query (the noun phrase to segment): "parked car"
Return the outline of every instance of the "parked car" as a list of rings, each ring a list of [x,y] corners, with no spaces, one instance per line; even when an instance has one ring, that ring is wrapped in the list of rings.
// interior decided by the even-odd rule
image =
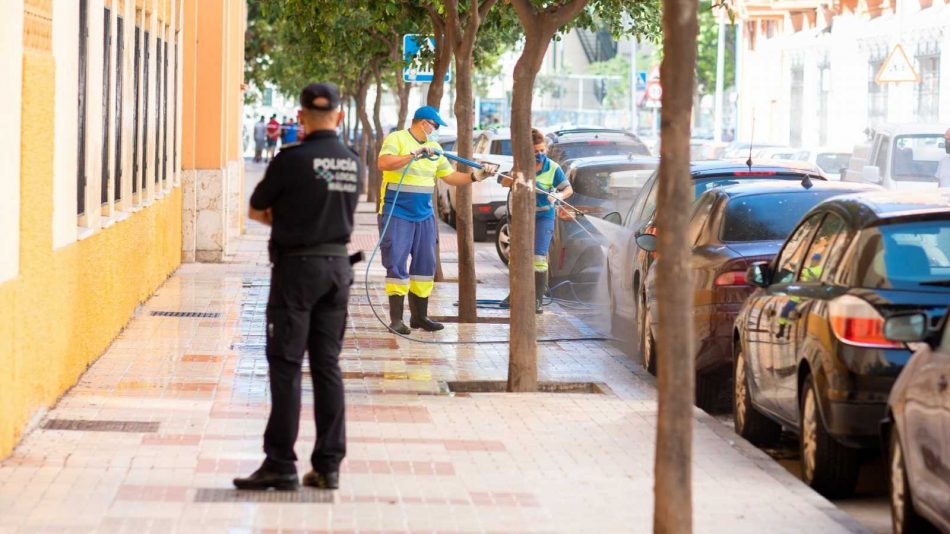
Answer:
[[[493,180],[486,180],[472,185],[473,236],[475,241],[488,241],[492,233],[497,231],[500,221],[504,217],[508,190]],[[475,135],[473,160],[478,161],[486,161],[499,165],[499,172],[509,173],[513,166],[513,160],[510,154],[510,138],[507,139],[507,155],[493,151],[504,152],[505,130],[489,130]],[[442,180],[436,180],[437,212],[442,220],[455,228],[456,222],[457,202],[455,192],[455,187],[446,183]],[[449,141],[455,149],[455,137]],[[443,142],[443,146],[447,152],[452,152]],[[501,140],[495,137],[501,135]]]
[[[656,158],[629,154],[623,155],[601,156],[569,160],[562,168],[574,190],[574,194],[567,202],[589,215],[601,216],[629,205],[639,189],[659,163]],[[589,222],[562,212],[558,217],[549,256],[551,278],[570,278],[579,282],[583,270],[586,278],[598,275],[603,264],[603,257],[599,244],[593,236],[598,235]],[[503,263],[508,264],[510,238],[507,217],[502,221],[496,236],[496,250]],[[584,254],[596,250],[596,258]]]
[[[950,390],[947,385],[950,378],[950,313],[944,316],[941,327],[932,328],[928,316],[922,313],[906,313],[889,317],[884,323],[884,334],[887,339],[917,347],[916,351],[895,382],[888,401],[888,414],[881,428],[883,445],[887,448],[890,473],[888,478],[893,532],[899,534],[925,531],[931,526],[937,526],[944,532],[950,532],[950,431]]]
[[[944,133],[947,129],[946,124],[887,124],[876,128],[871,132],[869,141],[855,147],[844,179],[848,181],[879,184],[889,189],[898,190],[937,189],[938,181],[935,175],[939,161],[946,155]]]
[[[817,148],[808,148],[802,149],[797,159],[818,166],[826,175],[830,179],[839,179],[843,176],[847,169],[851,158],[851,151],[840,148],[830,147],[821,147]]]
[[[772,148],[786,148],[781,145],[766,143],[754,143],[734,141],[721,150],[716,156],[717,158],[728,159],[741,159],[744,161],[752,157],[754,162],[756,153],[763,149]]]
[[[708,411],[728,404],[731,393],[732,361],[732,337],[735,319],[743,303],[753,290],[746,280],[746,270],[754,262],[771,260],[803,215],[818,203],[833,196],[877,189],[871,185],[805,180],[801,183],[790,181],[756,180],[733,186],[714,188],[703,194],[696,202],[690,219],[687,239],[691,247],[690,268],[693,274],[694,292],[693,321],[696,352],[696,405]],[[645,315],[649,323],[646,333],[648,369],[656,366],[655,340],[658,329],[656,310],[655,269],[649,269],[645,284]],[[650,252],[656,251],[655,236],[644,233],[637,244],[643,249]]]
[[[630,154],[644,156],[651,156],[650,151],[642,141],[634,134],[625,130],[590,128],[579,128],[577,129],[559,130],[548,133],[546,137],[548,144],[548,156],[559,164],[567,160],[605,155]]]
[[[657,191],[657,177],[655,173],[644,185],[630,208],[621,219],[628,235],[626,241],[610,243],[607,250],[607,278],[612,330],[615,336],[625,336],[634,331],[642,358],[646,322],[642,316],[638,316],[637,309],[645,309],[645,295],[643,282],[655,255],[642,250],[637,244],[636,237],[641,234],[655,234],[655,215]],[[824,175],[817,168],[800,163],[775,161],[764,164],[754,164],[750,167],[739,161],[701,161],[692,163],[690,167],[696,198],[709,189],[721,186],[738,184],[751,180],[792,180],[799,182],[806,177],[813,180],[825,180]],[[645,360],[648,368],[653,369],[654,365]]]
[[[842,196],[819,204],[805,216],[772,262],[752,264],[745,277],[756,288],[736,318],[733,342],[735,427],[738,434],[758,445],[776,441],[783,426],[799,434],[802,478],[807,484],[828,497],[846,496],[854,490],[862,450],[879,446],[879,424],[886,414],[888,393],[912,353],[905,344],[884,338],[885,318],[894,313],[915,312],[926,314],[929,325],[940,323],[950,302],[950,202],[938,195],[876,192]]]

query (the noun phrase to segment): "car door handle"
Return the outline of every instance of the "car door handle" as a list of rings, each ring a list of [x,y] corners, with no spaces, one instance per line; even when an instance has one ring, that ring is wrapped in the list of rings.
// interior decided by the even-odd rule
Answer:
[[[938,390],[941,392],[945,392],[948,388],[948,382],[945,376],[942,375],[938,380]]]

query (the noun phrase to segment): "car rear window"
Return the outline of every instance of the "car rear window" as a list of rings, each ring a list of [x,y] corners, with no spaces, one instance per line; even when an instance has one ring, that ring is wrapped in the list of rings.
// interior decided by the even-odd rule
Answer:
[[[791,180],[800,181],[805,177],[801,174],[797,174],[768,173],[764,172],[760,174],[744,172],[701,177],[693,179],[694,187],[694,199],[698,199],[703,193],[713,188],[739,184],[752,180],[760,180],[764,179],[777,180]]]
[[[823,172],[833,174],[840,174],[842,169],[847,169],[851,156],[849,153],[819,153],[816,157],[816,164]]]
[[[950,292],[950,218],[924,221],[884,225],[864,230],[859,237],[856,260],[857,285],[864,288],[887,289],[942,289]]]
[[[560,162],[565,160],[598,156],[633,154],[631,155],[650,155],[649,150],[641,143],[634,141],[624,141],[620,142],[595,140],[581,142],[561,143],[551,146],[552,157]]]
[[[720,231],[720,239],[724,242],[742,242],[776,240],[785,240],[794,229],[806,212],[823,200],[829,197],[842,194],[841,190],[824,191],[782,192],[744,196],[731,199],[725,209],[723,222]]]
[[[625,164],[599,165],[587,167],[581,167],[577,169],[572,179],[572,187],[576,195],[606,200],[612,198],[610,187],[611,173],[622,171],[653,168],[653,165],[645,165],[641,163],[627,163]]]
[[[491,148],[491,154],[510,156],[512,155],[512,148],[510,139],[504,139],[502,140],[496,140],[492,141]]]

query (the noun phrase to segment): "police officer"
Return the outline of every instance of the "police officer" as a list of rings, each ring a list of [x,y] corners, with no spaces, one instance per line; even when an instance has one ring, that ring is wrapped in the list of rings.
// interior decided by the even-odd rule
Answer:
[[[535,187],[548,193],[536,192],[534,254],[536,313],[542,313],[542,303],[547,284],[548,266],[547,255],[554,233],[556,204],[558,200],[564,200],[573,195],[573,190],[563,171],[557,163],[547,158],[547,145],[543,134],[538,130],[533,128],[531,132],[536,165]],[[501,301],[501,307],[506,308],[510,307],[510,295]],[[513,182],[510,178],[502,178],[501,184],[509,188]]]
[[[408,293],[411,315],[410,326],[428,331],[442,330],[443,325],[428,318],[428,299],[434,287],[435,255],[437,232],[431,200],[436,178],[440,178],[450,185],[461,186],[482,180],[493,175],[496,169],[488,166],[473,173],[456,172],[447,158],[441,155],[437,130],[446,124],[434,107],[426,106],[416,109],[409,129],[394,132],[385,137],[377,162],[379,169],[383,171],[378,220],[381,234],[388,217],[392,214],[388,229],[380,244],[383,265],[387,269],[385,289],[389,301],[390,329],[401,334],[409,334],[410,330],[403,322],[404,299]],[[411,262],[407,269],[406,264],[411,255]]]
[[[311,458],[312,470],[303,477],[303,485],[327,489],[338,488],[340,464],[345,455],[344,390],[338,360],[345,328],[349,290],[354,277],[346,246],[350,239],[359,192],[358,157],[340,142],[336,130],[343,118],[338,90],[333,84],[319,83],[308,85],[301,93],[299,117],[306,135],[300,143],[285,146],[272,161],[250,199],[249,217],[272,226],[270,245],[272,268],[271,286],[266,313],[266,354],[269,366],[272,406],[264,436],[264,464],[249,477],[233,479],[236,488],[292,490],[298,488],[294,449],[299,423],[303,353],[307,349],[313,384],[317,439]]]

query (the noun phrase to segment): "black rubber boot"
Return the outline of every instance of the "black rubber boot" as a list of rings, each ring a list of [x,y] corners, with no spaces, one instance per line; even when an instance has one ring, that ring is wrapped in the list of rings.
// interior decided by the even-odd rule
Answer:
[[[536,308],[536,314],[541,314],[543,311],[542,306],[547,284],[547,271],[541,272],[535,271],[535,276]]]
[[[428,316],[428,298],[422,298],[410,292],[409,296],[410,314],[411,312],[410,325],[413,328],[420,328],[429,332],[441,330],[445,327],[443,324],[431,320]]]
[[[389,309],[391,322],[389,326],[392,330],[400,334],[407,335],[411,333],[411,330],[403,323],[404,297],[400,295],[389,295]]]

